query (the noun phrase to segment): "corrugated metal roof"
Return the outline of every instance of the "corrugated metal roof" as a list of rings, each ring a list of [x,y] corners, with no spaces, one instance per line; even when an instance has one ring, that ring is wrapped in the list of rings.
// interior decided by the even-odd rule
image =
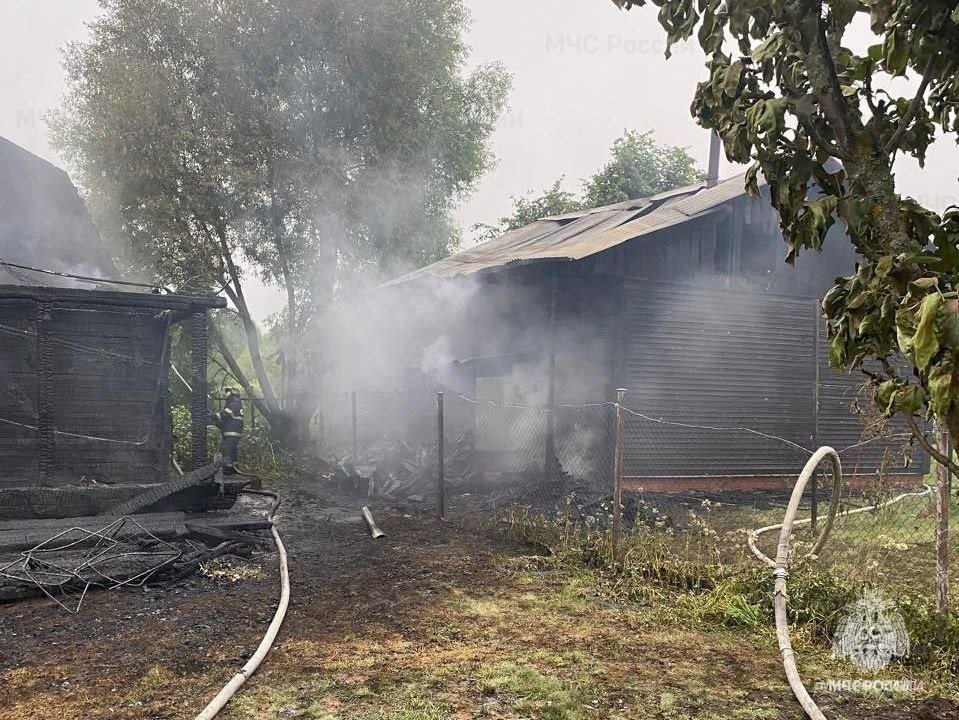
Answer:
[[[631,200],[604,207],[546,218],[465,250],[392,281],[387,284],[399,284],[427,277],[450,278],[521,262],[549,260],[579,260],[609,249],[625,242],[707,215],[723,204],[744,195],[745,175],[737,175],[709,188],[702,184],[671,190],[649,198]]]

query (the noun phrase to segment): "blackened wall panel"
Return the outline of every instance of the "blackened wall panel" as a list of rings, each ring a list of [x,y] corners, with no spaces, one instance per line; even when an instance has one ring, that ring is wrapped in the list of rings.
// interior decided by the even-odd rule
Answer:
[[[626,373],[628,389],[627,404],[644,415],[677,423],[715,428],[704,429],[659,423],[628,415],[627,475],[771,475],[793,473],[803,453],[787,443],[809,446],[814,432],[814,395],[815,367],[811,351],[815,337],[809,301],[738,291],[681,289],[674,286],[649,283],[631,286],[628,292]],[[788,442],[771,439],[758,434],[730,429],[744,426]]]
[[[662,283],[631,284],[627,300],[627,352],[625,360],[629,407],[647,418],[627,414],[626,474],[636,476],[795,476],[810,455],[804,449],[828,444],[840,451],[847,474],[869,475],[881,468],[890,473],[906,472],[902,457],[904,427],[894,424],[884,437],[876,438],[854,406],[865,378],[860,373],[842,374],[829,367],[824,329],[816,300],[734,290],[680,288]],[[917,455],[907,471],[921,474],[926,464]]]
[[[19,484],[36,479],[38,472],[38,449],[36,428],[37,404],[37,367],[35,330],[36,324],[36,303],[28,300],[0,300],[0,485]]]
[[[0,305],[0,458],[0,487],[61,486],[89,480],[112,483],[131,482],[156,482],[165,478],[171,443],[164,405],[167,399],[167,368],[163,357],[167,331],[166,318],[160,311],[52,301],[40,312],[36,302],[27,300],[1,300]],[[42,347],[46,362],[39,362],[38,347]],[[46,399],[47,410],[41,411],[41,397]]]
[[[84,476],[101,480],[153,482],[161,478],[169,442],[164,431],[162,404],[166,394],[167,371],[162,359],[167,330],[163,317],[154,310],[83,308],[71,304],[54,306],[48,327],[56,351],[51,380],[54,400],[53,422],[56,429],[54,461],[51,473],[54,484],[74,482]]]

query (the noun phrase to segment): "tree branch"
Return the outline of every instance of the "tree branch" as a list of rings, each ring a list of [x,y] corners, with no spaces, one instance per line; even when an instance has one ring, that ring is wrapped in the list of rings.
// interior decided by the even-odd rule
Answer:
[[[933,57],[930,57],[926,64],[920,85],[915,96],[905,114],[900,121],[896,130],[884,147],[884,151],[890,154],[896,151],[900,143],[908,130],[909,126],[916,115],[924,99],[925,93],[932,79]]]
[[[817,26],[816,39],[827,76],[826,77],[832,97],[834,108],[841,131],[844,136],[842,145],[846,145],[844,149],[849,150],[854,134],[851,121],[849,117],[849,110],[843,94],[826,32],[826,28],[822,13],[823,7],[822,0],[816,3],[816,20]]]
[[[280,407],[274,392],[260,351],[259,338],[259,331],[251,315],[242,290],[239,271],[234,262],[227,241],[225,231],[221,228],[213,227],[221,249],[233,287],[225,286],[224,290],[236,307],[244,328],[253,368],[261,387],[265,403],[274,412],[280,412]],[[204,222],[205,231],[209,231]]]
[[[254,405],[268,420],[272,415],[272,409],[265,404],[262,398],[258,397],[236,358],[229,349],[223,337],[215,323],[211,322],[209,326],[211,338],[228,366],[231,373],[243,389],[246,395]]]
[[[919,427],[914,415],[910,413],[905,416],[913,435],[927,453],[941,465],[945,466],[955,475],[959,476],[959,465],[953,460],[941,453],[929,440]]]

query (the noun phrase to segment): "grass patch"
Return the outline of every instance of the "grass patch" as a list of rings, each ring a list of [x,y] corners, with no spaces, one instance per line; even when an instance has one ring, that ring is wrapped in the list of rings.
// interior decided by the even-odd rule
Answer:
[[[691,512],[690,526],[683,530],[638,524],[624,536],[620,549],[614,549],[610,529],[588,518],[574,520],[564,512],[552,517],[533,516],[520,507],[507,511],[506,525],[513,537],[548,548],[549,554],[538,561],[541,568],[587,570],[601,596],[639,605],[655,605],[660,615],[675,612],[678,620],[703,628],[770,628],[773,615],[770,572],[751,557],[746,561],[728,561],[727,543],[735,543],[744,557],[746,530],[774,520],[744,511],[725,513],[717,531],[702,516]],[[924,557],[919,539],[932,537],[933,521],[928,512],[929,498],[910,498],[892,507],[857,515],[839,517],[827,549],[830,554],[811,563],[797,562],[791,570],[789,585],[789,615],[807,649],[828,650],[835,630],[847,606],[858,598],[864,587],[877,587],[897,604],[911,638],[911,654],[900,662],[905,673],[920,672],[932,684],[954,688],[959,664],[959,617],[953,612],[944,620],[936,615],[924,586],[916,582],[918,573],[931,582],[935,565],[909,562],[912,556]],[[801,557],[814,540],[812,531],[803,528],[794,535],[795,556]],[[896,582],[875,571],[882,558],[890,567]],[[866,568],[867,572],[853,572],[854,567]]]
[[[555,677],[544,675],[534,668],[513,663],[503,663],[487,671],[482,677],[483,694],[504,700],[508,706],[521,715],[536,720],[581,720],[583,716],[583,701],[580,693],[567,687]]]
[[[423,688],[408,688],[403,692],[393,695],[389,699],[390,707],[377,709],[367,708],[354,711],[346,710],[334,714],[322,703],[314,703],[307,708],[300,717],[316,720],[448,720],[450,716],[449,707],[426,698]]]
[[[159,666],[153,666],[146,671],[135,683],[125,695],[124,700],[125,704],[134,705],[143,704],[164,691],[168,686],[176,680],[175,676],[169,669]]]

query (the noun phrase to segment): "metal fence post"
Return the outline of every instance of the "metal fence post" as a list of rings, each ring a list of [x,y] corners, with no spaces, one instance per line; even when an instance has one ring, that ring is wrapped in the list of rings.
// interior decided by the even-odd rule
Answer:
[[[613,534],[613,548],[618,551],[622,536],[622,494],[623,472],[624,440],[624,428],[623,405],[626,389],[617,389],[615,442],[613,506],[612,512]]]
[[[444,519],[446,512],[446,495],[445,475],[444,412],[444,395],[443,391],[438,391],[437,394],[437,470],[437,500],[436,507],[438,519]]]
[[[357,419],[357,394],[355,390],[351,392],[352,437],[352,460],[355,467],[359,461],[358,454],[358,442]]]
[[[952,479],[949,467],[938,462],[937,466],[936,539],[937,553],[936,576],[936,590],[937,610],[940,616],[945,618],[949,609],[949,542],[950,530],[949,526]],[[938,450],[947,457],[952,459],[952,445],[949,431],[940,424],[938,435]]]

